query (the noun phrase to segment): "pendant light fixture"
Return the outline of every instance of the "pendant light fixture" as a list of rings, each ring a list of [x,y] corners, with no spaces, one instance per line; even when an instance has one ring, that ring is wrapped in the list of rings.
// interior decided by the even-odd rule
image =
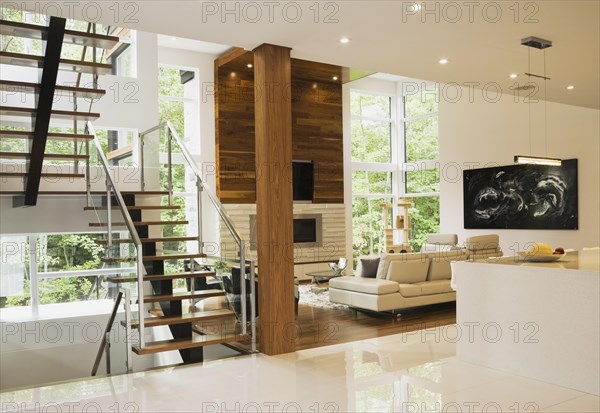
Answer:
[[[516,155],[514,158],[514,162],[520,164],[528,164],[543,165],[560,166],[562,163],[561,159],[548,157],[547,152],[547,86],[546,82],[551,79],[546,76],[546,49],[552,46],[552,42],[548,40],[537,38],[532,36],[521,40],[521,45],[528,46],[528,72],[526,74],[529,80],[533,77],[544,80],[544,130],[545,156],[532,156],[531,107],[531,101],[528,102],[529,120],[529,149],[530,155]],[[544,72],[543,76],[538,75],[531,73],[531,48],[543,50],[544,64]]]

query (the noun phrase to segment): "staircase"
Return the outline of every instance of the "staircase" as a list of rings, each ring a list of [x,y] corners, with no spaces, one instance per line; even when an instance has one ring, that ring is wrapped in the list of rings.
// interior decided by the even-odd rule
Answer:
[[[215,276],[214,271],[196,271],[173,273],[166,273],[165,262],[172,261],[189,263],[197,259],[206,259],[206,254],[199,252],[168,252],[164,246],[168,243],[169,247],[178,250],[174,245],[198,240],[198,236],[162,237],[162,229],[169,226],[188,225],[189,221],[145,220],[144,215],[164,211],[181,209],[176,205],[161,205],[161,198],[170,196],[168,191],[145,192],[121,192],[126,208],[126,212],[134,227],[141,246],[144,275],[142,281],[151,285],[152,294],[148,294],[144,290],[143,303],[154,304],[153,316],[146,317],[143,324],[145,328],[168,326],[174,339],[134,344],[131,350],[139,355],[178,350],[185,363],[203,361],[202,347],[211,344],[220,344],[248,339],[236,330],[236,313],[227,307],[213,310],[196,310],[193,305],[184,306],[184,301],[201,300],[213,297],[225,297],[224,290],[211,288],[195,291],[196,279],[204,279]],[[108,264],[135,261],[135,256],[118,257],[118,252],[109,254],[102,260]],[[138,283],[138,277],[110,277],[109,281],[117,284]],[[131,244],[135,242],[131,237],[110,240],[117,251],[124,244]],[[189,280],[190,291],[176,292],[174,286],[178,280]],[[85,210],[97,212],[109,210],[104,196],[100,207],[86,207]],[[108,228],[110,222],[90,222],[90,227]],[[130,322],[131,329],[140,329],[139,317],[134,317]],[[126,222],[111,222],[111,227],[127,227]],[[160,235],[150,236],[150,227],[156,227]],[[98,240],[100,244],[107,245],[109,240]],[[142,204],[137,203],[141,199],[145,199]],[[209,326],[212,331],[208,332]]]
[[[119,191],[111,176],[107,160],[96,137],[92,142],[107,177],[107,192],[101,196],[88,190],[89,205],[83,208],[92,214],[89,225],[106,231],[106,238],[95,241],[106,247],[106,255],[101,261],[116,266],[126,263],[136,263],[137,270],[134,276],[110,277],[109,281],[118,285],[125,296],[126,320],[122,323],[128,331],[138,330],[138,340],[127,344],[129,351],[141,355],[177,350],[185,364],[204,361],[203,347],[216,344],[235,345],[236,350],[247,353],[256,351],[255,309],[249,300],[240,299],[241,307],[225,299],[225,293],[220,283],[207,284],[206,279],[214,279],[216,273],[207,267],[198,271],[196,260],[224,259],[221,257],[209,257],[204,253],[203,230],[203,213],[206,203],[215,209],[224,226],[229,229],[237,247],[236,258],[230,261],[250,270],[251,285],[254,285],[254,262],[245,259],[243,241],[214,194],[206,185],[191,155],[171,125],[166,122],[139,135],[140,155],[144,151],[149,135],[159,132],[165,133],[168,164],[157,185],[168,190],[154,188],[140,191]],[[197,235],[164,235],[165,229],[175,227],[190,228],[188,219],[169,219],[162,214],[182,209],[175,202],[172,157],[175,150],[185,161],[196,182],[193,209],[196,213]],[[145,329],[167,326],[173,339],[146,341]],[[142,173],[141,189],[146,188],[146,178],[152,173],[144,173],[148,166],[142,154],[140,169]],[[246,291],[244,281],[241,296],[255,296],[256,291]],[[204,309],[205,299],[218,299]],[[93,126],[88,122],[87,131],[95,137]],[[132,298],[132,289],[137,285],[137,298]],[[138,305],[137,317],[131,309],[132,305]],[[185,289],[175,287],[183,281],[187,284]],[[157,165],[151,165],[151,169],[158,170]],[[132,364],[128,358],[128,368]]]
[[[120,43],[119,37],[94,33],[96,25],[88,24],[88,32],[84,32],[66,29],[66,19],[51,17],[47,26],[4,20],[0,21],[0,35],[26,39],[39,40],[45,42],[45,53],[41,55],[17,53],[4,50],[0,51],[0,64],[38,69],[38,82],[30,82],[0,78],[0,90],[7,96],[16,94],[28,101],[33,98],[34,106],[17,106],[9,103],[0,105],[0,115],[3,125],[31,125],[27,127],[3,127],[0,131],[0,138],[3,148],[0,152],[0,160],[16,160],[24,162],[4,163],[0,172],[3,183],[10,179],[21,179],[24,183],[24,194],[14,201],[15,206],[36,206],[41,178],[55,178],[82,179],[86,176],[79,169],[79,162],[87,162],[89,155],[86,144],[94,137],[77,132],[79,123],[98,119],[100,114],[78,110],[78,99],[98,100],[107,92],[97,87],[98,75],[107,74],[112,69],[110,64],[98,62],[96,49],[110,50]],[[46,151],[47,140],[69,142],[73,145],[73,153],[54,153]],[[66,43],[82,46],[82,60],[65,59],[61,55],[62,47]],[[50,132],[51,123],[64,120],[72,121],[72,133]],[[58,85],[59,72],[77,72],[77,81],[75,85]],[[73,103],[73,110],[58,110],[53,107],[56,100],[66,97]],[[81,74],[92,74],[94,79],[92,87],[80,87]],[[17,141],[22,141],[24,150],[4,150],[18,145]],[[89,47],[92,51],[93,61],[84,60]],[[56,165],[56,161],[73,163],[72,167],[67,164]],[[54,165],[49,168],[49,161]],[[23,98],[30,95],[30,99]]]
[[[119,43],[119,37],[95,33],[95,25],[89,24],[87,32],[66,29],[65,20],[52,17],[48,26],[0,20],[0,35],[45,41],[45,55],[37,55],[0,51],[0,64],[32,68],[39,71],[39,82],[31,82],[18,79],[0,79],[0,91],[34,97],[35,105],[1,104],[0,109],[2,119],[0,160],[2,164],[0,175],[3,185],[9,180],[23,179],[23,190],[1,190],[2,194],[13,194],[13,206],[35,206],[39,194],[64,195],[77,193],[73,191],[40,191],[40,179],[45,178],[80,180],[85,190],[77,194],[86,195],[90,229],[104,232],[104,238],[95,241],[106,248],[102,261],[107,268],[124,266],[134,269],[130,275],[107,278],[119,292],[111,320],[115,317],[123,296],[125,321],[121,323],[127,331],[127,371],[133,371],[132,353],[144,355],[177,350],[185,363],[202,362],[204,346],[218,344],[250,343],[246,352],[256,351],[255,310],[252,300],[241,299],[241,312],[226,302],[223,289],[218,282],[212,289],[205,280],[215,280],[215,273],[208,267],[198,270],[198,259],[206,264],[223,257],[206,257],[202,233],[203,205],[214,208],[222,223],[230,232],[238,250],[230,261],[242,268],[249,268],[252,291],[246,291],[246,282],[242,283],[242,296],[254,295],[254,263],[244,258],[244,242],[226,214],[216,195],[207,187],[194,160],[170,124],[162,124],[139,135],[142,182],[138,191],[121,191],[112,176],[113,172],[91,122],[101,117],[97,112],[78,110],[78,99],[89,99],[93,102],[107,93],[98,87],[98,76],[109,73],[112,65],[98,61],[96,49],[113,50]],[[182,209],[174,202],[173,167],[172,162],[174,146],[194,176],[198,235],[165,235],[167,228],[189,228],[189,219],[170,219],[162,215]],[[147,166],[160,170],[163,165],[151,165],[151,160],[144,161],[144,138],[158,132],[166,134],[168,155],[167,182],[159,188],[148,189],[144,177]],[[105,191],[92,191],[90,164],[92,158],[96,159],[106,179]],[[60,57],[63,43],[79,45],[83,48],[81,61]],[[47,141],[67,142],[74,151],[67,153],[53,153],[47,150]],[[56,84],[61,71],[78,73],[76,84]],[[66,96],[73,100],[72,111],[54,107],[55,96]],[[96,373],[103,349],[110,349],[110,322],[92,373]],[[155,340],[151,329],[167,327],[173,339]],[[51,129],[51,123],[68,120],[72,126],[68,131]],[[93,87],[81,87],[81,73],[93,75]],[[219,300],[218,305],[202,306],[205,299]],[[24,143],[24,150],[13,150],[15,142]],[[92,49],[92,61],[85,61],[88,47]],[[107,371],[110,372],[110,359],[107,351]],[[23,119],[31,126],[23,128]]]

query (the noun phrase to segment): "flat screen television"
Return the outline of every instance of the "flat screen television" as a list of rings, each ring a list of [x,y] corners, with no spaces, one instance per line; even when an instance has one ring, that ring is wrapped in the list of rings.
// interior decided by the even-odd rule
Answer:
[[[314,180],[314,169],[312,161],[293,161],[293,201],[302,202],[313,202]]]

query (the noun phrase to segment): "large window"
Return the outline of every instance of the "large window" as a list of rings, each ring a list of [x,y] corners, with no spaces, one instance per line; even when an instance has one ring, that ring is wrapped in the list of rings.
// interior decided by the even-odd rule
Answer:
[[[397,94],[398,85],[392,82],[389,94],[358,90],[351,90],[352,183],[353,203],[353,248],[355,256],[382,252],[384,247],[382,204],[395,204],[399,197],[406,196],[412,197],[414,205],[410,210],[412,221],[412,230],[409,237],[413,250],[419,250],[428,233],[439,232],[439,161],[438,102],[437,89],[427,89],[408,95]]]
[[[381,204],[393,202],[394,196],[394,166],[395,156],[393,112],[395,108],[393,96],[377,95],[359,91],[353,91],[351,95],[352,130],[352,187],[353,197],[352,210],[354,255],[377,254],[383,252],[383,221]]]
[[[115,291],[115,287],[106,281],[106,277],[133,272],[131,264],[126,262],[117,266],[104,263],[100,260],[104,255],[104,246],[97,241],[103,238],[103,234],[87,233],[89,234],[35,234],[11,236],[7,235],[0,236],[1,255],[2,265],[0,269],[0,318],[11,318],[11,314],[22,316],[24,312],[14,312],[20,307],[24,307],[34,315],[42,313],[46,305],[68,303],[81,301],[111,299]]]
[[[198,150],[200,141],[199,130],[199,100],[198,73],[196,69],[174,66],[160,65],[159,70],[159,116],[161,122],[170,122],[180,137],[192,151]],[[197,228],[195,221],[195,187],[195,180],[192,171],[186,169],[187,164],[182,156],[173,156],[173,184],[175,193],[174,204],[183,207],[177,210],[163,211],[162,215],[165,220],[189,220],[190,224],[187,229],[183,226],[172,226],[163,228],[163,237],[176,237],[183,236],[192,228]],[[167,165],[165,161],[167,156],[167,144],[164,135],[161,135],[160,149],[161,167],[161,177],[160,181],[163,186],[160,190],[166,190]],[[196,243],[187,244],[180,242],[163,243],[165,250],[182,252],[197,247]],[[169,267],[168,271],[175,272],[183,269],[172,267],[173,263],[165,263]],[[173,144],[172,149],[174,153],[181,152],[181,148]],[[166,197],[163,202],[167,202]]]
[[[392,99],[388,96],[374,95],[355,91],[352,95],[352,154],[353,162],[366,162],[389,163],[392,161]]]
[[[426,240],[427,234],[439,232],[439,192],[440,184],[439,161],[438,94],[437,89],[424,88],[417,92],[401,97],[400,114],[403,134],[400,138],[403,142],[404,151],[401,169],[403,185],[399,188],[401,194],[413,197],[414,206],[410,210],[412,222],[412,228],[410,239],[414,250],[418,250]]]

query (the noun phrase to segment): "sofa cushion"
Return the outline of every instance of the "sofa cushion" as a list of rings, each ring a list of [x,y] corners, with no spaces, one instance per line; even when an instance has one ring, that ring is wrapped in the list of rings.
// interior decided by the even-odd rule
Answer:
[[[455,245],[441,244],[432,244],[426,243],[421,245],[421,253],[433,253],[447,251],[456,250],[460,250],[464,249],[463,247]]]
[[[431,261],[427,276],[427,281],[442,280],[450,280],[452,274],[450,264],[453,261],[462,261],[468,259],[468,254],[466,250],[451,250],[435,253],[429,253],[428,256]]]
[[[495,234],[491,234],[489,235],[484,235],[468,237],[465,241],[465,246],[469,251],[490,250],[496,250],[499,246],[499,236]]]
[[[469,259],[474,260],[480,260],[490,258],[502,257],[503,253],[501,249],[499,248],[491,248],[487,249],[483,249],[469,252]]]
[[[426,255],[420,255],[420,259],[400,260],[395,260],[390,262],[388,273],[388,280],[397,282],[403,284],[407,284],[425,281],[427,277],[427,273],[429,266],[429,260]]]
[[[359,260],[360,264],[357,270],[357,276],[361,277],[370,278],[375,278],[377,274],[378,268],[380,261],[380,257],[360,257]]]
[[[421,295],[426,295],[439,294],[453,292],[450,283],[450,279],[446,280],[440,280],[423,282],[414,284],[415,286],[419,286],[421,289]]]
[[[399,288],[398,283],[390,281],[360,277],[345,276],[331,279],[329,283],[330,288],[346,290],[370,294],[375,294],[379,295],[399,292]]]
[[[396,261],[409,262],[407,261],[420,260],[427,257],[420,253],[405,253],[389,254],[385,253],[381,255],[380,264],[378,268],[377,277],[379,279],[389,279],[388,275],[391,262]]]
[[[417,297],[422,295],[422,289],[420,285],[416,284],[399,284],[399,290],[401,295],[406,298],[413,297]]]
[[[427,239],[427,243],[430,244],[437,244],[456,245],[458,242],[458,238],[457,234],[441,234],[437,233],[435,234],[428,234]]]

